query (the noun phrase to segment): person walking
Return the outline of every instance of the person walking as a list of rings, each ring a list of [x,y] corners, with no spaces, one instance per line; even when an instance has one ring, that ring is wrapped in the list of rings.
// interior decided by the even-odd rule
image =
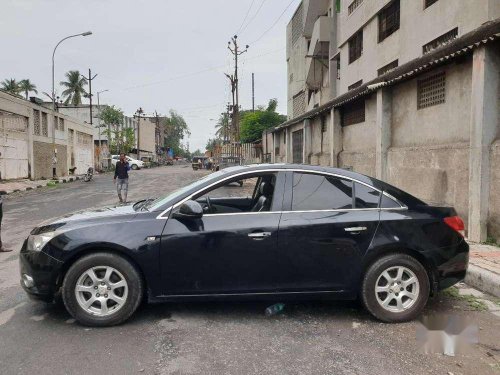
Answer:
[[[4,248],[1,239],[1,224],[3,216],[3,202],[2,195],[0,195],[0,252],[10,252],[13,250]]]
[[[128,183],[128,172],[131,168],[128,162],[125,157],[125,153],[120,153],[120,160],[116,163],[115,170],[114,179],[114,183],[117,184],[117,191],[120,204],[121,203],[127,203]],[[123,191],[123,196],[121,195]]]

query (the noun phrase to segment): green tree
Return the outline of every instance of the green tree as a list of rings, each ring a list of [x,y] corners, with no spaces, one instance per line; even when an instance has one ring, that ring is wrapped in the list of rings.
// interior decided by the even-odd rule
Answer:
[[[88,83],[86,78],[80,75],[78,69],[73,71],[68,71],[65,75],[68,81],[61,81],[60,84],[66,88],[62,93],[63,99],[65,97],[64,104],[80,105],[82,102],[82,97],[87,95],[87,92],[85,91],[85,87]]]
[[[230,134],[230,120],[228,114],[224,112],[224,113],[221,114],[217,123],[215,126],[216,132],[215,134],[218,139],[225,140],[229,140]]]
[[[189,127],[182,116],[173,110],[170,110],[169,117],[163,118],[162,122],[164,127],[165,133],[166,138],[167,138],[165,146],[170,147],[173,151],[175,155],[181,155],[185,154],[185,150],[182,148],[181,141],[186,137],[190,135]]]
[[[2,83],[2,90],[6,92],[16,96],[21,96],[18,94],[22,91],[20,87],[18,82],[14,79],[5,79]]]
[[[259,107],[255,112],[247,111],[242,115],[240,122],[240,139],[242,143],[254,142],[262,137],[262,132],[267,129],[278,125],[286,121],[286,116],[276,112],[277,104],[278,104],[276,99],[271,99],[266,109]]]
[[[29,79],[24,79],[19,82],[19,87],[21,91],[24,91],[25,95],[25,99],[28,100],[29,92],[33,92],[36,94],[38,94],[37,87],[32,83],[31,83]]]
[[[107,106],[100,112],[100,119],[104,123],[100,126],[108,128],[104,132],[108,139],[108,145],[110,153],[117,154],[122,152],[127,153],[134,148],[136,142],[134,130],[133,128],[123,128],[123,120],[124,116],[123,111],[113,106]]]
[[[217,146],[221,144],[221,140],[216,138],[211,138],[207,141],[206,150],[212,152],[213,152]]]

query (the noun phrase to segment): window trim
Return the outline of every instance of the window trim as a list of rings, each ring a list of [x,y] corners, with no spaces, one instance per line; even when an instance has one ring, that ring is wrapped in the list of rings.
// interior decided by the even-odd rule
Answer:
[[[220,183],[233,178],[245,175],[257,173],[276,172],[274,173],[287,172],[296,172],[331,176],[351,180],[352,182],[356,182],[371,188],[377,191],[396,202],[401,207],[397,208],[364,208],[313,210],[297,211],[284,210],[278,211],[254,212],[249,212],[218,214],[213,214],[213,216],[235,215],[275,214],[280,213],[315,212],[336,212],[355,211],[378,210],[408,210],[408,207],[390,194],[369,184],[351,177],[335,173],[323,171],[314,171],[305,169],[293,168],[278,169],[274,168],[250,171],[245,171],[226,177],[198,190],[182,199],[176,203],[162,211],[159,215],[156,216],[156,219],[169,219],[171,211],[178,207],[199,193],[204,191]],[[286,185],[284,188],[286,194]],[[207,216],[212,214],[202,215]]]

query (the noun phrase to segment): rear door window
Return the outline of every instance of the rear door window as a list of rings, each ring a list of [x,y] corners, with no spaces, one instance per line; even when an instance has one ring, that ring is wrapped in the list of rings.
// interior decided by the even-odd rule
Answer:
[[[320,210],[335,209],[352,209],[352,198],[353,190],[352,181],[336,177],[307,173],[302,173],[294,172],[293,179],[292,202],[292,211]]]
[[[379,208],[380,192],[370,187],[356,182],[355,185],[355,197],[356,195],[355,204],[355,208]]]

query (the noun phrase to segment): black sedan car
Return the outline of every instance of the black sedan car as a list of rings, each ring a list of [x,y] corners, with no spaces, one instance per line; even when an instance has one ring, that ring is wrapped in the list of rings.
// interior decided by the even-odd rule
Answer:
[[[151,302],[221,299],[267,299],[278,300],[306,298],[360,299],[369,312],[382,321],[399,322],[415,318],[423,309],[430,294],[464,279],[468,263],[468,246],[463,236],[464,225],[453,208],[429,206],[420,200],[390,185],[370,177],[340,169],[299,165],[267,164],[233,167],[216,172],[161,198],[141,201],[129,206],[113,207],[75,213],[35,228],[23,245],[20,258],[21,284],[29,295],[49,302],[60,293],[67,309],[78,321],[86,325],[103,326],[118,324],[129,318],[144,298]]]

